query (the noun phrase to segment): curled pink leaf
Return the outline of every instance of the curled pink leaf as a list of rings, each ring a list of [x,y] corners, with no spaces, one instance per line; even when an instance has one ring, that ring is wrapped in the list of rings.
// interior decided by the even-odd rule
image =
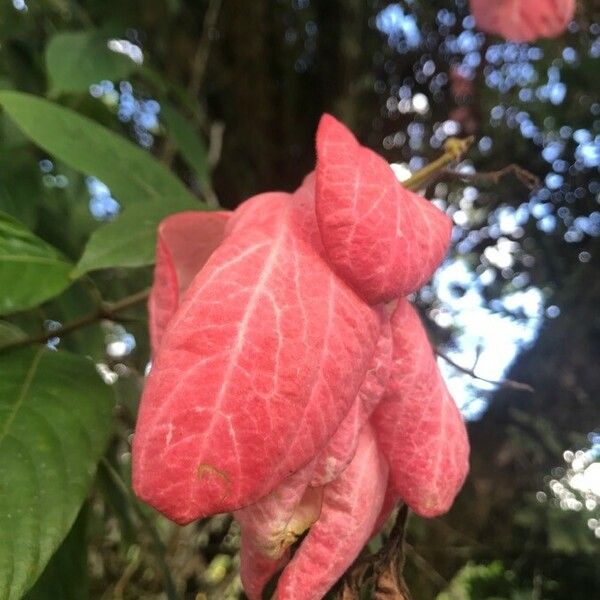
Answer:
[[[194,278],[223,239],[226,224],[231,213],[225,212],[190,211],[175,214],[163,220],[158,228],[156,260],[153,284],[149,300],[149,326],[153,355],[158,347],[165,329],[176,310],[183,294]]]
[[[450,238],[451,222],[446,215],[425,199],[404,188],[398,181],[388,163],[381,157],[369,149],[360,145],[350,131],[330,115],[323,115],[317,133],[316,212],[319,229],[327,256],[334,269],[370,303],[375,304],[388,301],[415,291],[428,280],[446,253]]]
[[[262,600],[264,590],[269,581],[288,563],[290,557],[290,553],[289,549],[284,551],[280,557],[273,558],[264,554],[261,548],[256,545],[254,540],[249,535],[242,535],[240,546],[240,576],[245,594],[249,600]]]
[[[243,219],[251,220],[251,211],[241,218],[191,283],[161,342],[143,394],[133,447],[133,485],[140,497],[177,522],[184,523],[206,515],[235,510],[252,503],[269,493],[286,477],[308,463],[325,445],[348,411],[360,387],[374,351],[380,327],[377,314],[333,273],[312,243],[316,225],[307,200],[279,192],[260,205],[269,208],[272,218],[244,228]]]
[[[380,454],[372,429],[367,425],[361,433],[356,454],[347,469],[334,481],[325,487],[321,515],[301,544],[293,558],[283,571],[278,584],[275,596],[276,600],[318,600],[329,590],[356,558],[369,538],[381,508],[387,481],[387,466]]]
[[[381,307],[378,311],[381,324],[380,334],[371,364],[355,400],[350,410],[327,445],[317,458],[312,477],[311,485],[324,485],[336,479],[348,465],[352,459],[357,447],[360,433],[375,407],[381,399],[389,379],[391,370],[392,351],[391,328],[388,313]]]
[[[384,398],[376,408],[371,420],[380,446],[390,466],[390,482],[403,500],[418,514],[429,518],[448,511],[467,474],[469,447],[464,423],[455,403],[449,393],[439,370],[425,330],[417,312],[407,300],[401,298],[392,316],[392,333],[394,346],[392,372]]]
[[[240,523],[242,536],[241,555],[241,579],[247,596],[252,600],[260,600],[265,585],[277,571],[281,569],[287,561],[289,553],[288,549],[318,518],[321,511],[323,488],[312,488],[307,486],[314,469],[314,461],[296,473],[287,478],[270,494],[256,503],[234,513],[236,520]]]

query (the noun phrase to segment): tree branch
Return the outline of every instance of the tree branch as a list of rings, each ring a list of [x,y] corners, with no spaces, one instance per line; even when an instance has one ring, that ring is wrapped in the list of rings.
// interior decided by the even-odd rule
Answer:
[[[202,33],[200,41],[192,61],[191,74],[188,90],[193,99],[198,95],[207,65],[210,46],[211,44],[211,31],[215,28],[221,5],[221,0],[211,0],[206,11],[203,23]]]
[[[477,182],[489,182],[493,184],[498,184],[501,179],[508,175],[512,175],[525,186],[532,191],[541,185],[540,179],[534,174],[520,166],[514,163],[506,166],[496,171],[488,172],[463,173],[456,171],[446,169],[440,174],[446,177],[462,180],[467,180]]]
[[[535,392],[534,388],[528,384],[508,379],[497,381],[478,376],[474,371],[457,363],[445,353],[438,349],[436,349],[436,354],[446,361],[449,364],[461,372],[470,376],[475,379],[503,388],[508,388],[533,393]]]
[[[49,340],[62,337],[72,332],[93,324],[103,319],[115,321],[119,321],[118,313],[137,305],[145,302],[149,295],[149,288],[126,297],[116,302],[103,302],[93,311],[61,326],[55,330],[43,332],[37,335],[16,340],[0,347],[0,352],[20,347],[41,343],[47,343]]]
[[[211,30],[215,28],[221,6],[222,0],[211,0],[206,10],[203,22],[201,38],[193,57],[190,69],[191,73],[187,91],[191,99],[191,103],[196,103],[206,69],[211,42]],[[161,151],[160,159],[167,167],[171,166],[177,150],[175,144],[167,137]],[[216,197],[212,188],[208,187],[205,191],[209,205],[217,206]]]

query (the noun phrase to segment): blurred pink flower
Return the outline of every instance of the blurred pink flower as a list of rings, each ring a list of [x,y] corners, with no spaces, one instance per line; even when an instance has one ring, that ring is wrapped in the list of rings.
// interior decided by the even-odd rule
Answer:
[[[551,38],[560,35],[573,17],[575,10],[575,0],[470,0],[471,10],[479,29],[488,33],[496,34],[509,41],[518,42],[529,42],[541,38]]]

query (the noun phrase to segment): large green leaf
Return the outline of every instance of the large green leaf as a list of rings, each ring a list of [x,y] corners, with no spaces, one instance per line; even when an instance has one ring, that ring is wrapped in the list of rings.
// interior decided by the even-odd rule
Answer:
[[[91,84],[106,80],[114,81],[128,77],[137,66],[130,58],[122,54],[111,51],[107,44],[107,36],[98,31],[79,31],[77,32],[61,32],[52,37],[46,49],[46,65],[50,83],[50,94],[58,94],[64,92],[87,92]]]
[[[0,353],[0,600],[17,600],[31,587],[70,529],[92,482],[97,463],[103,453],[109,433],[114,396],[112,390],[102,382],[92,362],[85,358],[62,351],[56,352],[43,346]]]
[[[86,528],[87,522],[87,508],[85,504],[67,536],[54,554],[41,575],[31,590],[25,595],[24,600],[87,600],[89,596],[89,580],[88,576]]]
[[[179,201],[197,205],[196,199],[176,176],[148,153],[127,140],[93,121],[73,111],[38,97],[20,92],[2,91],[0,95],[0,104],[8,114],[29,138],[46,151],[81,173],[95,176],[108,185],[116,199],[123,204],[155,200],[167,203]]]
[[[31,308],[61,293],[71,282],[69,275],[72,266],[57,250],[34,235],[20,223],[8,215],[0,212],[0,315]]]
[[[195,171],[201,183],[206,183],[209,178],[209,171],[207,151],[205,143],[202,139],[195,131],[194,124],[183,115],[173,106],[169,103],[163,102],[161,108],[161,113],[166,124],[168,133],[172,140],[175,144],[188,166]]]
[[[119,216],[115,222],[102,226],[93,233],[90,238],[83,254],[72,275],[78,277],[87,272],[99,269],[114,267],[138,267],[153,264],[155,253],[157,228],[161,220],[174,212],[171,204],[151,202],[143,205],[130,206]],[[184,211],[185,206],[179,208]]]

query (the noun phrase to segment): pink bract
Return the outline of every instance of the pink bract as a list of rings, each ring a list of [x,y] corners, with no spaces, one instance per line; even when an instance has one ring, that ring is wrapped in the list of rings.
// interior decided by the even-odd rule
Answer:
[[[178,307],[181,297],[194,278],[223,239],[225,232],[225,227],[230,215],[226,212],[182,212],[169,217],[162,221],[158,229],[157,236],[156,266],[154,276],[154,282],[149,301],[149,327],[153,354],[157,351],[165,328]]]
[[[476,22],[476,26],[483,31],[498,35],[509,41],[520,42],[529,42],[541,38],[552,38],[561,34],[573,18],[575,10],[575,0],[470,0],[471,10]]]
[[[419,315],[407,300],[401,298],[392,316],[393,360],[391,375],[384,397],[373,414],[372,421],[380,446],[390,465],[390,481],[393,489],[414,511],[423,516],[432,517],[446,512],[450,507],[467,474],[469,449],[466,431],[460,414],[444,383]]]
[[[366,304],[333,272],[310,242],[309,217],[302,213],[308,209],[287,193],[270,194],[260,208],[272,216],[261,225],[247,211],[192,281],[165,332],[146,383],[134,443],[134,485],[138,495],[177,522],[184,523],[214,513],[236,510],[271,492],[287,476],[307,463],[323,448],[347,412],[360,387],[374,350],[380,327],[376,312]],[[243,227],[244,218],[252,224]]]
[[[373,430],[367,425],[361,433],[357,450],[353,460],[337,479],[325,488],[320,518],[311,529],[280,578],[275,595],[275,600],[319,600],[352,563],[370,537],[383,503],[387,480],[388,467],[379,451]]]
[[[136,494],[179,524],[220,512],[233,511],[242,529],[241,574],[249,599],[259,599],[268,580],[283,568],[276,595],[279,600],[320,598],[348,567],[400,498],[421,515],[432,516],[447,510],[463,482],[468,466],[468,447],[464,425],[442,379],[418,315],[404,297],[428,280],[448,248],[451,226],[449,218],[423,198],[403,188],[385,161],[359,144],[351,133],[331,116],[324,115],[317,134],[317,167],[294,194],[271,192],[248,199],[234,212],[187,212],[167,218],[159,228],[155,277],[149,305],[153,363],[142,398],[133,446],[133,483]],[[308,533],[290,562],[290,546],[308,528]]]
[[[387,162],[371,150],[360,145],[350,131],[329,115],[323,115],[317,132],[316,209],[318,226],[328,259],[334,269],[361,295],[371,304],[385,302],[415,291],[429,279],[447,251],[451,227],[450,219],[425,199],[402,187]]]

